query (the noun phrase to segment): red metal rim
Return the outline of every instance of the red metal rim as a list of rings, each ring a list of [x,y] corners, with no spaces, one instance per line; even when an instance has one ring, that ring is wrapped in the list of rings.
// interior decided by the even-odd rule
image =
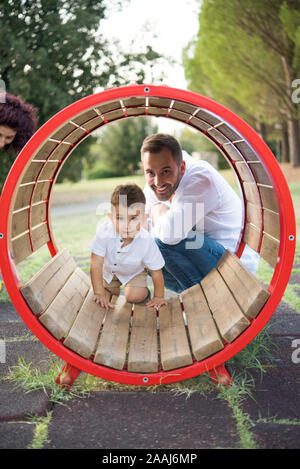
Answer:
[[[0,269],[9,295],[16,309],[29,328],[43,344],[59,357],[77,368],[101,378],[122,383],[138,385],[155,385],[174,382],[193,377],[217,367],[234,356],[253,340],[270,319],[281,299],[289,279],[293,264],[296,242],[296,230],[294,210],[288,186],[280,167],[269,148],[253,129],[248,124],[227,108],[206,97],[191,92],[165,86],[139,85],[134,85],[105,91],[84,98],[72,104],[54,116],[36,132],[20,153],[9,174],[2,192],[0,202]],[[85,359],[68,349],[45,329],[28,307],[19,290],[21,285],[16,268],[10,256],[8,233],[8,217],[15,187],[33,153],[50,134],[67,121],[76,115],[93,106],[109,101],[134,96],[146,96],[161,97],[184,101],[207,110],[219,116],[240,133],[256,151],[272,182],[279,209],[280,219],[280,234],[279,259],[269,286],[270,296],[262,311],[244,332],[230,344],[226,344],[223,350],[200,362],[196,362],[189,366],[168,372],[161,372],[149,374],[130,373],[124,370],[118,371],[96,364],[90,360]],[[47,246],[53,256],[57,251],[52,237]],[[241,255],[243,248],[242,242],[237,250],[237,255]]]

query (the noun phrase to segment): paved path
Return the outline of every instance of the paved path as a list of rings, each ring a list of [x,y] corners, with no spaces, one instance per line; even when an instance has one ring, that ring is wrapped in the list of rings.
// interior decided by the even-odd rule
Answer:
[[[237,448],[244,446],[242,432],[238,430],[233,410],[224,399],[218,398],[219,394],[217,389],[204,395],[194,392],[188,399],[186,395],[176,395],[170,391],[159,392],[137,391],[133,387],[131,392],[101,391],[92,391],[88,397],[75,397],[62,405],[53,403],[47,394],[42,390],[25,393],[23,387],[16,389],[10,381],[0,381],[0,448],[29,448],[35,440],[36,425],[30,422],[29,415],[43,417],[51,410],[51,418],[48,424],[48,435],[42,446],[49,449],[60,448],[126,449],[152,448],[174,449]],[[273,361],[273,366],[267,370],[262,379],[258,373],[254,371],[255,387],[253,393],[254,400],[246,396],[240,406],[243,416],[251,422],[246,432],[257,448],[300,448],[300,363],[293,363],[291,356],[295,350],[292,346],[293,341],[298,340],[300,345],[300,315],[282,302],[270,321],[270,333],[279,350]],[[6,363],[0,363],[0,377],[7,376],[11,367],[17,364],[20,357],[24,357],[26,363],[31,363],[32,370],[41,370],[44,374],[48,370],[51,357],[56,358],[49,350],[36,340],[10,303],[0,303],[0,320],[1,338],[6,340]],[[235,369],[231,366],[231,373]]]

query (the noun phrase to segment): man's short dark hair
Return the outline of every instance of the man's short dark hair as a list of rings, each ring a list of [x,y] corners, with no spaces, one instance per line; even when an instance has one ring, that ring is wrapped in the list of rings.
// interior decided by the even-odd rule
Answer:
[[[182,160],[182,152],[181,147],[177,139],[172,136],[168,134],[160,133],[156,133],[158,134],[153,134],[146,137],[143,142],[141,149],[141,153],[142,155],[147,152],[152,153],[159,153],[165,148],[169,149],[173,157],[178,166]]]

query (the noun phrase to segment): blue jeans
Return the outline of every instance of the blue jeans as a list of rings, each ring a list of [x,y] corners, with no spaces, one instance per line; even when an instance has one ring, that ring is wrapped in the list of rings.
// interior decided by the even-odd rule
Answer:
[[[163,243],[159,238],[154,238],[165,261],[165,265],[162,269],[165,285],[169,289],[177,293],[181,293],[184,290],[200,282],[217,264],[225,250],[223,246],[214,240],[205,235],[204,236],[191,230],[188,238],[184,239],[178,243],[171,245]]]

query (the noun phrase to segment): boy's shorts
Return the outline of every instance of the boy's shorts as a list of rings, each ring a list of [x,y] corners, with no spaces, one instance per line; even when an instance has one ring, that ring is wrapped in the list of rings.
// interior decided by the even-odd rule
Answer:
[[[143,269],[145,270],[138,274],[127,282],[124,286],[141,287],[146,287],[147,289],[147,269]],[[104,287],[109,288],[109,287],[113,288],[117,288],[121,286],[122,284],[118,278],[114,274],[113,278],[110,283],[107,283],[105,279],[103,279]]]

